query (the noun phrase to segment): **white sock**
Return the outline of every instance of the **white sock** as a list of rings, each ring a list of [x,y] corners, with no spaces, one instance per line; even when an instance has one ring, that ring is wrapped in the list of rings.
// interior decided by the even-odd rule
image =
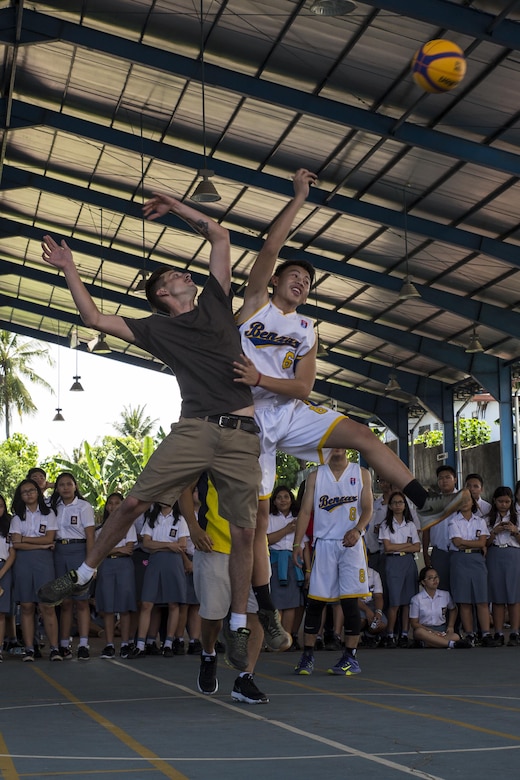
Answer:
[[[76,571],[78,578],[78,584],[82,585],[87,583],[94,576],[96,569],[89,566],[84,562],[83,562]]]
[[[236,631],[240,628],[245,628],[247,624],[247,615],[238,613],[231,612],[230,621],[230,631]]]

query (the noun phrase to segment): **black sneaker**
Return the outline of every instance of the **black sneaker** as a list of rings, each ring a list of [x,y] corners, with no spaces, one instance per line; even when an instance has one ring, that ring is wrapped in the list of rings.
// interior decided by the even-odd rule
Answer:
[[[292,643],[292,636],[283,627],[280,620],[280,616],[278,610],[274,610],[258,609],[258,617],[264,631],[264,638],[267,645],[272,651],[284,651],[289,649]]]
[[[130,649],[131,649],[129,644],[122,644],[120,648],[119,654],[120,658],[124,659],[128,659],[130,653]]]
[[[53,662],[57,661],[61,662],[63,659],[60,653],[58,648],[51,648],[50,650],[49,657],[49,661]]]
[[[231,630],[229,624],[229,617],[226,617],[223,622],[222,633],[225,645],[225,660],[228,665],[240,671],[245,671],[248,665],[247,646],[250,633],[249,629],[242,627],[235,631]]]
[[[189,642],[188,646],[187,655],[200,655],[202,650],[202,646],[201,641],[197,639]]]
[[[460,639],[455,641],[454,645],[454,649],[470,649],[474,646],[471,641],[467,638],[462,638]]]
[[[201,653],[201,660],[199,672],[197,680],[197,689],[202,693],[206,695],[214,695],[218,690],[218,680],[216,675],[217,671],[217,655],[213,656],[205,655]]]
[[[219,640],[217,640],[215,644],[215,650],[217,654],[220,653],[225,653],[225,647],[224,643]]]
[[[172,647],[168,646],[162,648],[161,653],[163,657],[171,658],[172,657],[177,654]]]
[[[128,658],[132,660],[141,659],[146,658],[147,652],[144,650],[139,649],[136,644],[129,652]]]
[[[185,645],[184,641],[178,638],[173,639],[173,651],[172,651],[175,656],[185,656]]]
[[[492,634],[485,634],[482,638],[480,645],[482,647],[488,647],[495,648],[501,646],[501,642],[490,635]]]
[[[436,495],[428,496],[424,505],[421,509],[417,509],[417,515],[419,519],[421,530],[425,530],[440,522],[458,509],[468,492],[467,490],[462,490],[457,493],[446,495]]]
[[[231,696],[233,700],[250,704],[257,704],[268,703],[269,699],[264,693],[259,690],[254,681],[252,674],[248,673],[238,677],[235,681]]]
[[[146,643],[145,648],[145,654],[148,655],[157,656],[161,654],[161,652],[154,641],[151,643]]]
[[[88,594],[93,580],[92,577],[86,584],[79,584],[76,570],[71,570],[64,575],[43,585],[38,592],[38,600],[43,603],[54,605],[60,604],[63,600],[75,596],[83,596]]]
[[[334,634],[325,638],[324,639],[324,649],[328,651],[343,651],[344,645],[339,635]]]
[[[90,660],[90,655],[89,648],[90,647],[82,645],[84,646],[79,646],[77,650],[77,656],[78,660]]]
[[[403,635],[399,638],[398,643],[398,647],[401,648],[408,648],[408,637]]]
[[[115,647],[112,645],[108,645],[103,648],[100,658],[105,659],[111,659],[115,657]]]
[[[33,646],[34,654],[34,658],[36,659],[40,659],[42,658],[42,654],[38,643],[36,641]]]
[[[71,660],[73,656],[72,651],[70,647],[60,647],[59,650],[60,655],[63,660]]]
[[[25,654],[23,655],[22,656],[22,661],[25,662],[34,662],[34,650],[31,648],[25,650]]]
[[[504,646],[505,642],[505,639],[503,634],[499,634],[497,631],[494,635],[495,642],[496,640],[498,644],[497,646]]]
[[[519,645],[519,637],[518,633],[514,632],[510,632],[509,638],[507,644],[508,647],[514,647]]]

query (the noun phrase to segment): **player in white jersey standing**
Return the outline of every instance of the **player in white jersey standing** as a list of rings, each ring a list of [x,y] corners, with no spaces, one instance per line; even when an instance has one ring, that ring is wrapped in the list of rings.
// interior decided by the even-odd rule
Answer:
[[[355,463],[349,463],[344,449],[333,449],[329,462],[310,474],[306,482],[305,491],[295,530],[293,557],[295,565],[301,566],[301,543],[313,509],[315,549],[310,579],[304,626],[304,651],[294,672],[301,675],[310,675],[314,668],[313,648],[320,626],[324,606],[339,599],[344,617],[345,650],[338,662],[327,671],[331,674],[351,676],[361,671],[355,656],[362,625],[357,600],[368,596],[367,560],[362,535],[372,516],[373,499],[369,472]]]
[[[314,279],[314,269],[307,261],[297,259],[284,262],[274,271],[277,256],[288,236],[296,216],[307,198],[310,185],[316,182],[316,175],[305,169],[299,169],[294,176],[294,196],[270,227],[267,238],[252,267],[244,296],[244,304],[237,316],[244,355],[241,361],[234,363],[236,381],[252,386],[256,420],[260,428],[262,477],[254,553],[253,588],[260,607],[260,618],[266,632],[266,641],[274,649],[285,649],[291,645],[291,636],[282,628],[269,596],[269,565],[266,542],[270,495],[275,484],[277,448],[298,458],[325,463],[323,448],[357,449],[375,472],[401,490],[418,508],[422,528],[429,527],[455,510],[460,502],[458,496],[447,498],[430,496],[396,455],[374,435],[370,428],[328,408],[316,406],[306,401],[313,387],[316,371],[316,347],[313,321],[297,313],[297,307],[305,303]],[[274,292],[269,295],[270,283]]]

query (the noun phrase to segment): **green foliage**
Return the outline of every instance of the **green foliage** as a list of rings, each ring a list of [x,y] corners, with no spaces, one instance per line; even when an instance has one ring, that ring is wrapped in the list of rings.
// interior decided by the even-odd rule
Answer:
[[[116,431],[125,437],[132,437],[139,441],[152,434],[154,428],[158,420],[152,420],[149,416],[145,414],[145,406],[138,406],[134,408],[132,406],[124,407],[120,415],[122,421],[112,424]]]
[[[38,465],[38,449],[36,445],[30,442],[24,434],[14,433],[12,436],[0,444],[0,491],[4,496],[9,508],[16,487],[22,479],[24,479],[29,469]]]
[[[443,444],[443,431],[439,430],[432,430],[427,432],[416,437],[414,441],[414,445],[423,445],[427,448],[435,447]]]
[[[486,443],[491,440],[491,426],[485,421],[472,418],[459,418],[459,426],[461,449]],[[420,435],[414,440],[414,444],[424,444],[426,448],[438,446],[443,444],[443,432],[439,430],[433,430]]]
[[[472,418],[460,418],[459,425],[461,449],[489,442],[491,438],[491,426],[485,421]]]
[[[113,437],[104,437],[102,445],[91,446],[88,442],[84,442],[81,456],[75,463],[58,456],[55,461],[59,469],[69,471],[74,474],[82,494],[94,507],[99,512],[104,506],[107,496],[113,492],[120,492],[124,494],[131,488],[142,470],[148,461],[154,449],[154,442],[150,436],[146,436],[141,443],[128,436],[124,440]]]
[[[295,488],[298,473],[302,468],[298,459],[291,455],[279,451],[276,452],[276,485],[283,485],[291,489]]]
[[[15,409],[21,419],[25,415],[33,415],[37,409],[24,382],[26,380],[44,387],[53,392],[51,386],[32,370],[31,363],[35,358],[47,360],[51,366],[52,362],[47,348],[42,347],[39,342],[31,340],[24,340],[17,335],[8,331],[0,331],[0,419],[4,419],[6,439],[9,439],[13,412]]]

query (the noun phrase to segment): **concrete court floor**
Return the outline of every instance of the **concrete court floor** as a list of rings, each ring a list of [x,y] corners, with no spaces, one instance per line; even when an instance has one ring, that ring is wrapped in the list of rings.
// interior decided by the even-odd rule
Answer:
[[[195,682],[199,662],[197,657],[151,657],[138,661],[103,660],[98,657],[104,641],[91,639],[91,660],[48,663],[46,647],[42,659],[30,665],[10,656],[0,666],[0,775],[1,779],[38,778],[94,780],[159,780],[163,778],[202,780],[246,778],[315,780],[319,776],[393,780],[399,778],[488,778],[497,773],[518,777],[520,738],[520,647],[455,651],[433,650],[359,650],[362,675],[347,678],[328,675],[325,670],[336,660],[336,653],[323,651],[316,654],[316,670],[311,677],[295,676],[293,670],[298,654],[262,654],[257,669],[257,685],[270,696],[270,704],[254,706],[231,702],[230,693],[236,673],[227,668],[219,655],[219,692],[211,698],[197,692]]]

